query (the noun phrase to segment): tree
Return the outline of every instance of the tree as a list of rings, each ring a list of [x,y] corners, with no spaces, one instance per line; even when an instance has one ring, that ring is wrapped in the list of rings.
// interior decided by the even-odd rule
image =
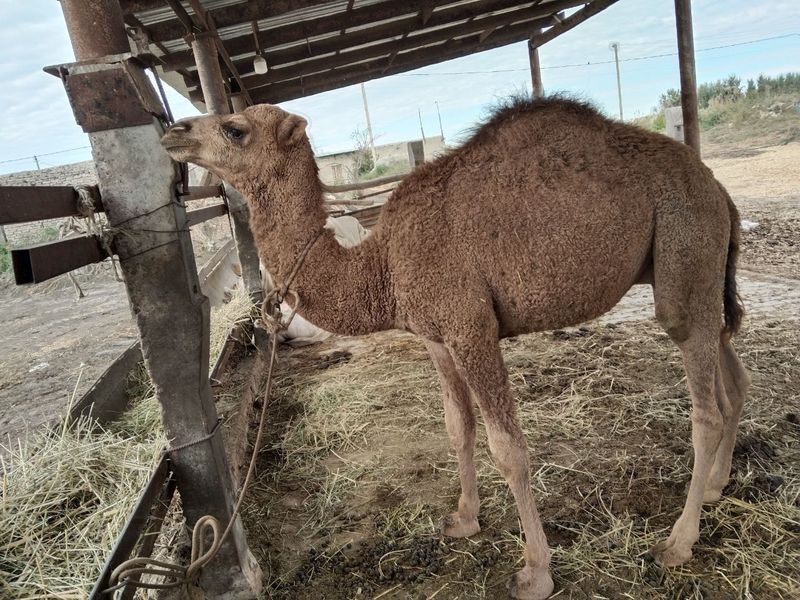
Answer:
[[[673,107],[681,105],[681,98],[679,90],[670,88],[660,96],[659,102],[659,106],[662,110],[666,108]]]
[[[368,130],[365,128],[357,128],[350,134],[355,146],[354,155],[354,171],[358,177],[373,170],[375,166],[373,162],[369,140]]]

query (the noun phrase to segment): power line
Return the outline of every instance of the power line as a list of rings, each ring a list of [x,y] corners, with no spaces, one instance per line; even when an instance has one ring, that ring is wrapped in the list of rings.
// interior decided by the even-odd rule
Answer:
[[[527,72],[529,68],[516,68],[514,69],[500,69],[477,71],[442,72],[430,73],[405,73],[395,75],[401,77],[456,75],[487,74],[510,72]],[[700,49],[695,50],[695,53],[705,52],[734,47],[793,37],[800,37],[800,33],[791,33],[783,35],[774,36]],[[600,61],[547,66],[541,66],[542,70],[560,69],[612,64],[616,62],[613,60],[604,60]],[[665,57],[678,56],[677,52],[656,54],[636,57],[622,58],[618,62],[630,62],[648,60]]]
[[[74,151],[88,149],[92,147],[87,145],[87,146],[78,147],[62,150],[45,153],[38,154],[17,158],[0,161],[0,164],[6,164],[6,163],[22,161],[27,160],[34,160],[41,157],[46,156],[50,156]]]

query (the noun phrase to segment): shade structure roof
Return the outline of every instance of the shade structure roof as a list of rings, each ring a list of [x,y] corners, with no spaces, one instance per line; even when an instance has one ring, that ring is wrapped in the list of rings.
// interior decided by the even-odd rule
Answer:
[[[202,103],[199,79],[187,35],[215,35],[223,64],[223,70],[235,91],[243,89],[251,103],[277,103],[410,70],[532,38],[534,45],[541,45],[616,2],[612,0],[192,0],[121,0],[125,21],[132,33],[149,42],[151,51],[157,56],[165,78],[173,87],[196,103]],[[265,58],[269,70],[262,74],[255,73],[253,63],[258,54]]]

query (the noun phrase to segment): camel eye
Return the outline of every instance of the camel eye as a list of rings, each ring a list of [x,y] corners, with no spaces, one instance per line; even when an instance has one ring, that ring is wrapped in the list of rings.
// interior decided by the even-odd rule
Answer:
[[[241,140],[244,135],[243,131],[235,127],[229,126],[223,126],[223,133],[228,139],[236,141]]]

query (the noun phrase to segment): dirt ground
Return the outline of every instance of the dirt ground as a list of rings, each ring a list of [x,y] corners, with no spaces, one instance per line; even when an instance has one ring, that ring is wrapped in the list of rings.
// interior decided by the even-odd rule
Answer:
[[[79,399],[115,358],[137,338],[131,317],[123,284],[105,277],[92,283],[82,282],[85,298],[78,300],[71,286],[63,281],[37,288],[15,288],[8,284],[0,287],[0,336],[2,352],[0,356],[0,447],[21,437],[27,428],[34,428],[58,418],[65,410],[74,391]]]

